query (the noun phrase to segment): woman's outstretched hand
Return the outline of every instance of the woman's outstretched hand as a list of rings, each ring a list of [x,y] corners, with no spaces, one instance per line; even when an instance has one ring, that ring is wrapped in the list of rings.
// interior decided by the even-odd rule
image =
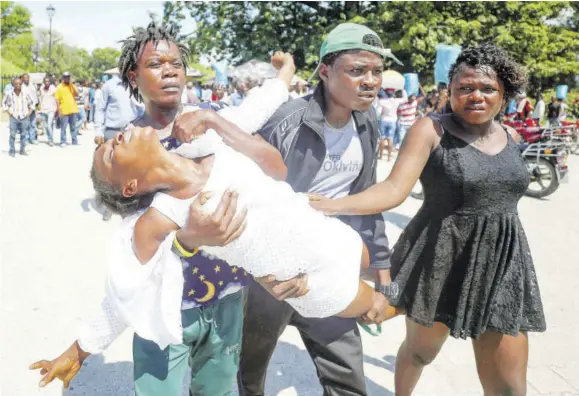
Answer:
[[[332,216],[338,214],[334,206],[334,200],[325,197],[318,194],[311,193],[307,193],[309,200],[310,206],[315,209],[325,214],[325,215]]]
[[[42,360],[34,363],[30,365],[29,369],[32,370],[40,369],[40,375],[44,375],[39,384],[40,387],[44,387],[50,383],[56,378],[60,379],[63,382],[65,390],[69,386],[70,382],[76,375],[82,366],[83,361],[91,354],[83,351],[78,344],[78,342],[76,342],[58,357],[52,361]]]
[[[192,112],[188,112],[178,117],[175,121],[172,130],[172,136],[181,142],[189,143],[190,142],[199,136],[204,134],[210,127],[210,120],[215,114],[215,112],[208,110],[200,110]]]

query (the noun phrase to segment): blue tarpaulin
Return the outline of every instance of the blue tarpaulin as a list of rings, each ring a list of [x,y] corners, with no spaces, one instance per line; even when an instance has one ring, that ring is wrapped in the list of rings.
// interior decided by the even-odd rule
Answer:
[[[404,88],[408,96],[409,95],[418,95],[419,89],[419,81],[418,74],[412,73],[407,73],[403,75],[405,80],[405,83]]]
[[[439,83],[442,82],[448,84],[448,74],[452,65],[454,64],[458,56],[461,51],[461,46],[457,45],[453,45],[439,44],[436,48],[437,53],[436,56],[435,68],[434,72],[435,76],[435,83]]]
[[[216,75],[215,78],[215,82],[218,83],[228,84],[228,74],[227,67],[228,67],[227,63],[223,62],[216,62],[218,63],[213,63],[211,64],[211,68],[215,71]]]
[[[569,87],[566,85],[560,85],[556,87],[556,98],[561,99],[566,99],[568,93]]]

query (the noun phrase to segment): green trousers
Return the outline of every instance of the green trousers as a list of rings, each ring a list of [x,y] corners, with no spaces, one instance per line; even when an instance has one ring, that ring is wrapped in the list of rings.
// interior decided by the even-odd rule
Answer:
[[[185,376],[188,368],[192,369],[189,392],[193,396],[219,396],[228,395],[233,392],[238,370],[242,338],[244,291],[242,290],[206,306],[182,311],[183,337],[184,344],[172,345],[162,350],[153,342],[144,339],[135,334],[133,342],[134,382],[136,396],[181,396],[187,380]]]

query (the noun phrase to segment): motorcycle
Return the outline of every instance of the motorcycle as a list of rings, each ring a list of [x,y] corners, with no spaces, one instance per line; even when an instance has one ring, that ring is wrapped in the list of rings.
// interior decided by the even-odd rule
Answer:
[[[560,184],[568,182],[568,172],[567,159],[568,153],[565,144],[561,142],[553,141],[530,143],[522,141],[520,145],[523,157],[531,178],[531,181],[527,190],[526,195],[536,198],[542,198],[552,194],[557,190]]]
[[[579,120],[573,121],[562,121],[561,125],[553,126],[541,127],[536,119],[516,120],[508,118],[502,124],[510,126],[527,142],[531,143],[551,141],[555,141],[563,143],[569,154],[573,154],[579,151]]]
[[[579,150],[579,119],[574,121],[562,121],[562,133],[567,144],[569,148],[569,152],[572,154],[576,154]]]
[[[567,159],[569,154],[577,151],[576,143],[577,135],[577,125],[571,123],[559,126],[541,127],[535,119],[528,119],[524,121],[513,121],[509,120],[503,123],[512,127],[521,135],[520,148],[531,179],[526,195],[537,198],[543,198],[555,192],[561,183],[568,182],[568,172]]]
[[[556,191],[561,183],[568,183],[568,173],[567,158],[572,148],[567,140],[561,137],[569,137],[560,133],[561,128],[543,128],[533,125],[527,125],[515,124],[514,127],[521,136],[521,140],[519,144],[522,156],[530,176],[531,181],[525,195],[536,198],[543,198],[550,195]],[[423,200],[424,196],[423,188],[419,180],[411,191],[410,196],[416,199]],[[567,128],[575,133],[576,129]]]

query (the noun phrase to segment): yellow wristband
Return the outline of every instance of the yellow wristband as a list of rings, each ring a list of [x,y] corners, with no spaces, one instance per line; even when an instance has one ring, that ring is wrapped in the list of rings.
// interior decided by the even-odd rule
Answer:
[[[186,258],[190,258],[194,256],[198,253],[198,249],[196,247],[192,252],[185,249],[180,243],[177,238],[176,236],[173,240],[173,246],[175,247],[182,257]]]

